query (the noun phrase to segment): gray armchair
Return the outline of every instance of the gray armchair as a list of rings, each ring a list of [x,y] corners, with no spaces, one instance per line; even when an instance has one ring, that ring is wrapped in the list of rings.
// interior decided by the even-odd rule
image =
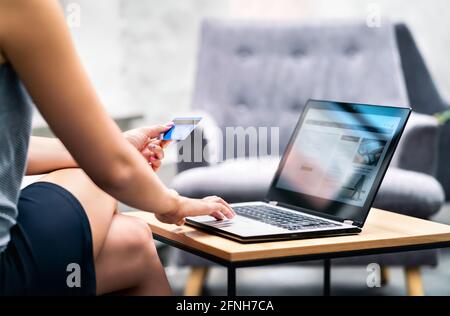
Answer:
[[[405,79],[404,66],[415,67],[414,63],[402,64],[406,52],[399,52],[399,46],[409,48],[411,43],[399,38],[402,34],[409,34],[405,26],[385,23],[382,28],[368,28],[364,23],[350,22],[311,24],[207,20],[203,23],[198,62],[198,69],[192,110],[210,113],[220,130],[231,126],[280,127],[280,152],[281,154],[308,98],[404,106],[409,105],[409,81]],[[440,209],[444,201],[443,189],[435,178],[438,148],[438,123],[433,117],[417,113],[413,114],[375,202],[375,207],[423,218],[429,218]],[[216,194],[231,202],[258,200],[263,199],[277,166],[279,157],[253,157],[234,155],[233,159],[218,163],[196,162],[180,162],[178,166],[179,172],[171,185],[182,194],[195,197]],[[398,265],[406,267],[407,278],[417,277],[419,267],[423,265],[435,265],[437,261],[437,251],[422,251],[392,255],[383,255],[335,260],[332,264],[364,264],[376,262],[383,266]],[[205,273],[197,271],[208,265],[206,261],[181,252],[178,263],[201,267],[191,275],[204,277]],[[180,151],[192,146],[200,146],[202,151],[206,143],[218,141],[210,138],[203,138],[203,142],[195,142],[193,137],[180,144]],[[423,112],[428,103],[423,99],[421,103],[413,103],[412,107]],[[430,88],[435,86],[431,81],[419,87]],[[420,288],[408,289],[411,294],[420,293]],[[432,80],[428,76],[422,80]]]
[[[411,104],[417,112],[425,114],[432,115],[446,111],[450,111],[450,105],[442,99],[434,83],[425,63],[409,29],[403,24],[398,24],[395,29],[398,47],[402,62],[402,67],[409,98]],[[437,177],[444,188],[448,202],[450,199],[450,164],[447,162],[450,161],[450,122],[440,126],[439,149],[437,168]]]

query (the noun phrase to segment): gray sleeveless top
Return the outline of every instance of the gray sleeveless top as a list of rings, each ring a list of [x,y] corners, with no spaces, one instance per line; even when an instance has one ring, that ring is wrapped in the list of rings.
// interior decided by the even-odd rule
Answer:
[[[25,170],[29,140],[31,131],[32,108],[25,92],[16,74],[10,64],[2,64],[0,67],[0,252],[4,251],[10,239],[10,228],[15,225],[18,213],[17,206],[21,183]]]

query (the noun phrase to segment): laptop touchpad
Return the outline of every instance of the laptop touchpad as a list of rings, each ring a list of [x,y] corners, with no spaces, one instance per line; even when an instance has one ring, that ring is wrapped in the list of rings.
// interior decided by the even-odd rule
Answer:
[[[214,218],[210,216],[206,216],[192,217],[190,219],[203,224],[235,234],[243,236],[254,236],[263,234],[267,234],[286,233],[286,230],[280,228],[272,225],[270,225],[250,219],[237,215],[232,219],[228,219],[219,221]]]

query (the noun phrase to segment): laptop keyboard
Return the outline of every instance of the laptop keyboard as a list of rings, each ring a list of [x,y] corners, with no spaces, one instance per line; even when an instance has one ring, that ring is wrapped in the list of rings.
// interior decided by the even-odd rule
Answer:
[[[286,211],[273,207],[265,205],[254,205],[252,206],[241,206],[233,207],[233,209],[238,215],[259,221],[268,224],[292,231],[296,230],[322,228],[342,226],[341,225],[314,217],[311,217]]]

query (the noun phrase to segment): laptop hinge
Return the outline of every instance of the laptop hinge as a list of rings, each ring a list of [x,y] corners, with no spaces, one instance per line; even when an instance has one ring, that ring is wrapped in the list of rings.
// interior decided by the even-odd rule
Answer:
[[[342,223],[349,225],[353,225],[354,222],[351,220],[344,220],[344,222]]]
[[[273,206],[277,206],[278,202],[276,201],[268,201],[268,205],[269,204]]]

